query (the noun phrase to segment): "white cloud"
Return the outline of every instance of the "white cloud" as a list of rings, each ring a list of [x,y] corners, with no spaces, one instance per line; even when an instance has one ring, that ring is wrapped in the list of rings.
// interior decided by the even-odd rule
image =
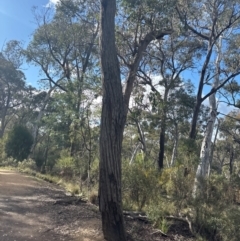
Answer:
[[[59,0],[49,0],[49,1],[46,5],[47,8],[52,7],[53,7],[59,2],[61,1]]]
[[[59,1],[60,3],[60,0],[50,0],[49,2],[56,5]]]
[[[218,112],[225,114],[229,114],[231,111],[238,110],[232,106],[228,105],[224,103],[220,102],[218,106]]]

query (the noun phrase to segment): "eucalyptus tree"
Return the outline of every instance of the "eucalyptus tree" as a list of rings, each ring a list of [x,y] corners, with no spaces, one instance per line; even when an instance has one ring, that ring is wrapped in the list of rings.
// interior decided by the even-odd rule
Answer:
[[[62,1],[57,5],[56,12],[52,14],[48,8],[45,14],[39,16],[35,14],[38,21],[38,27],[33,36],[33,39],[25,52],[28,60],[41,68],[42,74],[44,74],[46,78],[41,79],[41,83],[46,84],[47,92],[44,103],[40,109],[35,125],[34,132],[34,138],[36,141],[38,126],[44,114],[44,111],[52,93],[57,89],[76,95],[73,103],[72,103],[75,110],[74,118],[76,124],[80,117],[78,113],[81,107],[81,98],[84,87],[84,83],[86,76],[90,76],[90,78],[95,78],[94,73],[95,71],[97,75],[96,57],[93,55],[97,53],[96,44],[96,40],[98,33],[98,20],[95,13],[98,11],[97,5],[92,1]],[[74,154],[77,144],[73,140],[71,153]],[[87,3],[89,4],[88,8],[83,8]]]
[[[113,241],[122,241],[126,240],[122,210],[121,177],[121,157],[123,134],[126,121],[130,98],[133,88],[137,70],[148,46],[154,39],[160,39],[173,31],[168,30],[170,26],[166,20],[168,13],[172,13],[171,4],[164,1],[124,1],[122,5],[119,5],[118,12],[116,12],[116,1],[110,0],[101,0],[100,23],[100,48],[103,90],[100,141],[100,169],[99,192],[99,204],[102,217],[102,226],[105,239]],[[125,71],[125,82],[124,91],[122,91],[122,84],[120,72],[120,64],[117,57],[118,53],[121,60],[126,66]],[[116,23],[119,19],[118,38],[123,40],[116,48],[115,25],[115,14],[119,12]]]
[[[124,159],[130,159],[129,164],[132,164],[134,161],[136,156],[139,156],[139,151],[141,151],[142,161],[145,162],[151,160],[156,164],[157,157],[156,153],[157,153],[158,140],[157,133],[156,129],[158,128],[157,118],[158,118],[156,113],[153,113],[149,99],[149,94],[147,88],[139,83],[136,79],[129,107],[129,111],[127,119],[126,126],[124,133],[123,154]]]
[[[236,78],[234,79],[233,79],[222,88],[219,92],[220,98],[219,103],[221,104],[223,103],[229,106],[236,107],[234,108],[239,108],[240,106],[240,95],[239,97],[240,90],[240,86],[239,82],[237,78]],[[240,58],[239,60],[240,52],[239,47],[238,47],[240,43],[240,34],[236,33],[234,37],[234,38],[229,39],[228,43],[226,47],[227,51],[226,50],[227,54],[223,56],[226,63],[227,64],[225,65],[231,69],[233,69],[240,65],[239,64]]]
[[[124,141],[125,149],[135,146],[132,152],[132,157],[129,163],[132,163],[134,158],[140,149],[143,154],[143,160],[153,160],[153,163],[157,163],[159,155],[159,135],[162,125],[162,112],[163,104],[162,95],[166,89],[158,83],[158,76],[152,76],[148,72],[144,77],[138,78],[136,80],[130,104],[126,130],[125,131],[124,138],[130,134],[132,138],[127,140],[128,148],[126,146],[126,141]],[[179,139],[187,137],[185,129],[189,127],[189,118],[191,117],[194,104],[195,97],[193,93],[194,89],[192,84],[189,82],[184,82],[176,79],[177,87],[170,90],[166,103],[167,107],[165,123],[165,138],[164,143],[167,147],[167,151],[164,155],[168,167],[174,165],[177,158],[177,152]],[[148,81],[153,83],[147,84]],[[139,70],[140,75],[141,70]],[[133,131],[133,126],[135,127]]]
[[[59,90],[54,92],[51,97],[45,110],[45,114],[43,117],[39,126],[39,140],[35,150],[34,159],[38,159],[39,152],[46,153],[46,155],[42,155],[47,165],[50,164],[58,163],[60,159],[69,158],[67,159],[72,161],[68,163],[69,170],[68,174],[83,178],[81,180],[87,178],[89,172],[94,158],[98,152],[97,144],[98,142],[99,128],[99,124],[94,122],[95,107],[93,107],[95,100],[96,89],[94,89],[94,85],[91,81],[91,88],[89,87],[92,91],[89,90],[82,93],[81,108],[79,113],[80,119],[78,120],[73,118],[76,114],[76,110],[73,104],[76,100],[77,96],[77,92],[63,92]],[[78,144],[74,154],[71,153],[73,141]],[[73,87],[78,85],[76,79],[73,83]],[[98,115],[97,118],[99,123],[100,116]],[[76,131],[76,122],[77,121],[78,128]],[[47,143],[51,143],[50,147]],[[52,159],[54,155],[55,160]]]
[[[4,134],[5,129],[10,122],[15,116],[15,115],[18,110],[23,105],[24,101],[28,88],[26,87],[24,74],[19,68],[21,64],[21,55],[18,50],[19,42],[15,41],[9,41],[3,50],[0,54],[0,138],[2,138]]]
[[[129,110],[128,118],[127,123],[128,125],[135,126],[138,134],[137,143],[131,156],[130,163],[130,165],[133,161],[136,155],[139,148],[141,148],[145,159],[147,152],[147,148],[145,134],[146,130],[144,128],[143,130],[144,123],[143,123],[146,119],[146,113],[148,112],[147,107],[147,103],[144,103],[144,90],[140,87],[142,86],[136,86],[135,84],[134,90],[132,96],[131,104]],[[132,137],[136,134],[130,133],[131,139],[133,139]]]
[[[158,164],[159,169],[163,169],[164,157],[166,125],[169,111],[173,107],[170,100],[170,96],[174,96],[178,89],[182,87],[184,84],[181,78],[181,75],[184,71],[193,69],[196,61],[200,59],[203,46],[201,43],[195,41],[195,39],[190,37],[186,34],[184,32],[180,33],[176,31],[176,32],[164,38],[164,40],[158,41],[153,41],[148,48],[147,56],[141,64],[138,73],[141,83],[150,86],[152,99],[152,104],[158,109],[160,128]],[[175,19],[172,20],[172,26],[175,22]]]
[[[230,1],[224,0],[209,0],[211,1],[204,0],[198,1],[182,0],[178,2],[176,9],[180,19],[184,28],[190,32],[195,39],[205,45],[205,54],[199,62],[199,72],[200,74],[198,84],[197,96],[193,114],[189,136],[191,139],[195,139],[196,135],[196,126],[199,113],[202,102],[219,90],[228,82],[237,76],[240,72],[239,65],[236,65],[234,59],[231,61],[227,60],[228,52],[226,47],[231,39],[234,39],[238,33],[240,17],[240,2],[237,0]],[[216,55],[225,56],[218,60],[214,59]],[[216,109],[212,111],[212,115],[214,111],[216,116]],[[205,88],[210,85],[213,88]],[[215,62],[220,61],[219,64]],[[215,81],[217,77],[219,80]]]
[[[215,123],[217,116],[217,106],[216,95],[214,91],[209,97],[210,112],[203,141],[202,142],[200,154],[200,161],[197,169],[194,187],[194,195],[196,196],[198,190],[197,189],[201,186],[201,182],[202,178],[206,177],[209,171],[210,167],[211,150],[213,149],[212,143],[212,139],[214,128]],[[217,54],[215,62],[215,73],[214,80],[212,84],[213,89],[217,88],[219,86],[220,82],[220,64],[222,60],[222,35],[219,39],[218,43],[216,45],[217,51],[216,49]]]
[[[200,159],[196,174],[194,189],[194,196],[196,196],[197,192],[201,187],[201,180],[205,178],[208,173],[211,149],[211,143],[212,135],[217,114],[217,107],[215,93],[223,87],[227,83],[240,74],[240,69],[238,65],[236,67],[234,57],[230,62],[228,56],[228,47],[230,39],[234,38],[238,35],[237,31],[240,25],[240,1],[224,1],[220,0],[202,1],[186,1],[180,1],[177,10],[180,18],[185,27],[200,41],[206,44],[206,52],[199,69],[200,73],[197,96],[193,114],[189,136],[193,140],[196,135],[196,125],[200,108],[204,100],[209,99],[210,110],[209,117],[200,153]],[[212,88],[205,88],[209,84]],[[207,91],[207,94],[203,95],[203,91]],[[189,10],[186,11],[186,6],[187,5]]]

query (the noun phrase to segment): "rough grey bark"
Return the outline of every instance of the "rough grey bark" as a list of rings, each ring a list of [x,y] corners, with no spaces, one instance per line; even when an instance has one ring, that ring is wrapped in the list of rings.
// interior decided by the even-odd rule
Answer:
[[[103,93],[100,138],[100,167],[99,190],[99,206],[102,218],[102,227],[105,240],[114,241],[125,241],[126,239],[122,209],[121,182],[121,156],[123,133],[126,118],[125,114],[120,75],[120,70],[115,43],[115,23],[116,1],[110,0],[101,0],[101,15],[100,46],[102,77]]]

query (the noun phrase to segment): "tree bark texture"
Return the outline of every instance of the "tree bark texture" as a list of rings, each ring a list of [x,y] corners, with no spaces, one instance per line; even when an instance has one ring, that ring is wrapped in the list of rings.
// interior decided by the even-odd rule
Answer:
[[[202,102],[201,99],[197,99],[197,101],[194,107],[193,117],[192,118],[191,125],[190,129],[189,138],[195,140],[196,138],[196,132],[198,117],[199,115]]]
[[[126,118],[125,113],[120,74],[120,70],[115,43],[115,24],[116,0],[101,0],[101,15],[100,46],[102,77],[103,93],[100,138],[100,167],[99,190],[99,205],[102,218],[102,226],[104,238],[109,241],[125,241],[126,239],[122,209],[121,180],[121,156],[123,133]]]
[[[158,159],[158,166],[159,170],[163,169],[164,154],[165,148],[165,128],[163,127],[162,126],[161,130],[159,143],[160,147]]]

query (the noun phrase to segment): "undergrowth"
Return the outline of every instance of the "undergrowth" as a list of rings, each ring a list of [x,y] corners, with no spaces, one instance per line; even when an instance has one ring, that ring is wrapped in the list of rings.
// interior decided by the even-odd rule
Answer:
[[[37,178],[41,179],[50,183],[53,183],[59,185],[72,195],[84,195],[84,194],[80,192],[80,186],[72,182],[67,181],[60,177],[55,175],[47,174],[43,174],[31,168],[32,162],[32,160],[26,160],[19,164],[17,169],[21,172],[28,174]]]
[[[174,232],[172,227],[181,222],[189,229],[188,234],[193,239],[200,241],[240,241],[240,214],[239,201],[240,179],[237,175],[230,178],[217,174],[212,174],[210,178],[202,182],[202,189],[198,196],[194,199],[192,194],[194,179],[194,170],[186,172],[186,168],[181,164],[175,167],[167,168],[160,172],[153,167],[151,163],[145,162],[136,162],[131,165],[127,162],[123,162],[122,181],[123,209],[145,212],[154,227],[159,229],[164,233]],[[88,183],[84,182],[80,185],[74,178],[66,180],[63,176],[48,173],[44,174],[38,172],[33,160],[25,160],[17,165],[18,170],[49,182],[60,185],[73,195],[81,195],[88,198],[91,203],[98,205],[98,200],[97,187],[90,189],[86,187]],[[8,163],[16,165],[16,161],[8,159]],[[96,174],[93,174],[94,179],[93,183],[97,183]],[[93,171],[97,172],[97,168]]]
[[[138,163],[129,166],[126,162],[123,167],[123,200],[124,208],[132,210],[140,210],[146,212],[155,227],[166,233],[170,230],[172,225],[176,222],[182,221],[189,228],[189,232],[196,240],[221,241],[239,241],[240,239],[240,209],[236,202],[236,190],[240,189],[240,182],[237,177],[229,179],[222,175],[213,175],[202,183],[202,189],[197,198],[193,198],[192,194],[194,179],[194,171],[186,172],[185,166],[181,165],[171,168],[165,168],[162,172],[158,172],[147,165],[142,165]]]

